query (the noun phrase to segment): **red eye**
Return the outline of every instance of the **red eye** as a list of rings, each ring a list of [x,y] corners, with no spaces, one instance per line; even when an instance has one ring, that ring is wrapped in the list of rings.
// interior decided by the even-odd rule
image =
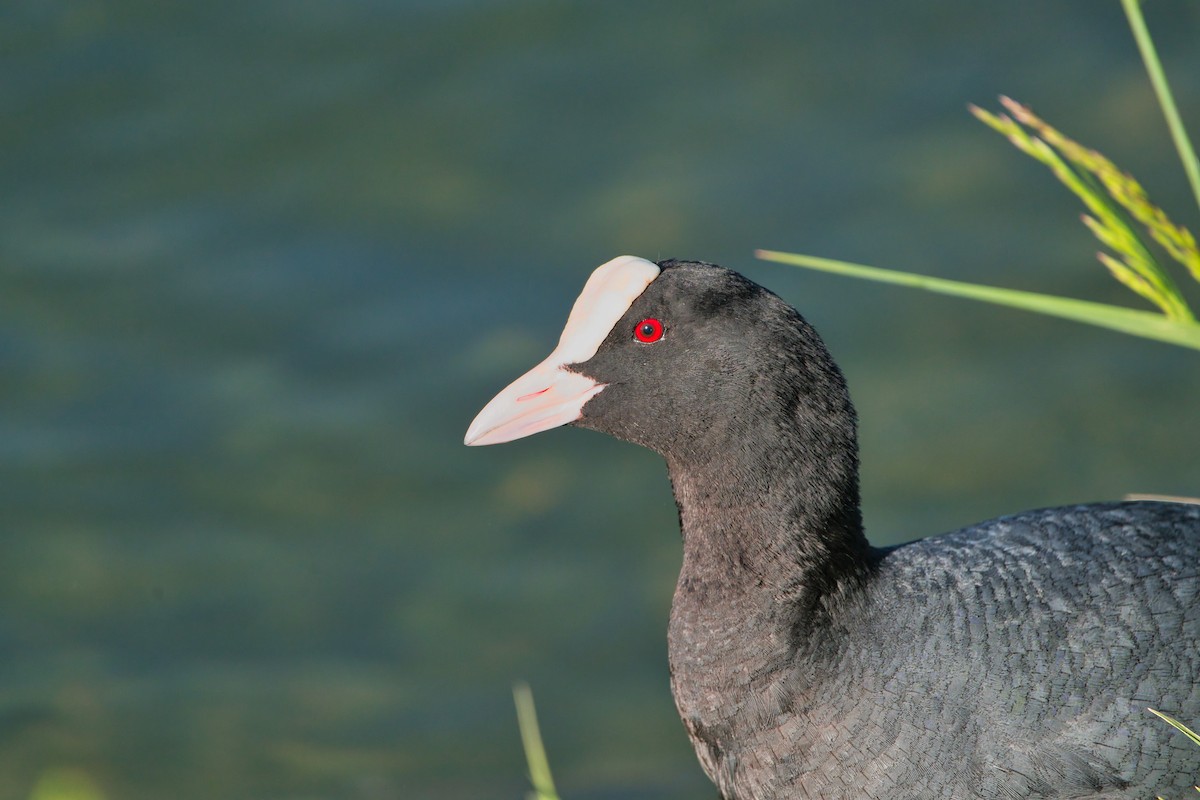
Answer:
[[[662,322],[657,319],[651,318],[647,318],[638,323],[634,330],[635,338],[639,341],[645,343],[652,343],[658,341],[663,336],[664,328]]]

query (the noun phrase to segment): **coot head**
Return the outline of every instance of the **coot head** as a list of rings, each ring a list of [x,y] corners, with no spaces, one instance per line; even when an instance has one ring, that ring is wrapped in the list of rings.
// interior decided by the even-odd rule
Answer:
[[[843,378],[814,330],[791,307],[769,291],[735,272],[704,262],[667,260],[658,264],[624,255],[596,269],[572,310],[558,347],[548,358],[507,387],[482,410],[468,430],[465,443],[480,445],[507,441],[566,424],[598,430],[659,452],[675,463],[706,458],[752,441],[751,430],[776,442],[798,424],[836,430],[833,445],[854,450],[853,416]]]

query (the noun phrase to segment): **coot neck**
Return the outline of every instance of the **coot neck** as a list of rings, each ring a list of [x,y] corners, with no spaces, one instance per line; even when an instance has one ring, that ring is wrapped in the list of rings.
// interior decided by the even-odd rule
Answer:
[[[667,459],[683,532],[683,563],[672,606],[669,645],[677,701],[686,720],[705,726],[721,722],[731,712],[709,704],[716,696],[705,687],[776,679],[786,664],[795,664],[798,652],[807,650],[814,659],[830,640],[819,631],[867,578],[872,554],[863,533],[860,514],[853,410],[847,399],[812,415],[799,413],[789,425],[765,415],[750,415],[713,430],[693,447],[676,449]]]
[[[683,577],[703,582],[724,594],[741,594],[759,587],[765,594],[810,606],[865,573],[871,553],[863,532],[860,509],[855,417],[847,395],[812,413],[804,402],[782,419],[777,415],[747,413],[725,423],[717,423],[692,445],[667,454],[667,463],[680,516],[684,552]]]

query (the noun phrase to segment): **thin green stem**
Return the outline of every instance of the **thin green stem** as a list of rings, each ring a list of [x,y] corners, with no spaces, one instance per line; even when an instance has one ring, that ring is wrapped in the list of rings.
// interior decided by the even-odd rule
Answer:
[[[924,289],[932,292],[978,300],[1091,324],[1131,334],[1200,350],[1200,323],[1172,320],[1159,313],[1132,309],[1094,302],[948,280],[893,270],[888,270],[829,259],[774,251],[756,250],[757,258],[854,277]]]
[[[534,792],[528,796],[533,800],[559,800],[554,784],[541,736],[532,694],[529,686],[523,682],[514,685],[513,690],[520,731]]]
[[[1151,708],[1147,708],[1148,711],[1154,714],[1181,732],[1196,745],[1200,747],[1200,735],[1190,729],[1180,721],[1168,715]]]
[[[1164,114],[1174,142],[1198,205],[1200,208],[1200,165],[1180,117],[1154,45],[1144,21],[1139,0],[1121,0],[1134,37],[1137,43],[1151,81]]]

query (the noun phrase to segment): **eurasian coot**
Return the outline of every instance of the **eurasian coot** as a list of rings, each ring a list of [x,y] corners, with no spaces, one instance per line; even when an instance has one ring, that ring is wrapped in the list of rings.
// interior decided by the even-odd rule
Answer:
[[[468,429],[466,444],[501,443],[564,424],[595,429],[650,448],[666,459],[683,532],[683,561],[668,623],[671,681],[678,709],[704,769],[728,800],[784,798],[1101,798],[1194,797],[1193,782],[1200,779],[1200,749],[1145,710],[1152,706],[1191,724],[1200,723],[1200,506],[1165,502],[1107,503],[1026,512],[898,547],[870,547],[861,524],[855,415],[842,375],[815,331],[786,302],[735,272],[699,262],[650,262],[625,255],[598,268],[586,284],[553,354],[490,401]]]

